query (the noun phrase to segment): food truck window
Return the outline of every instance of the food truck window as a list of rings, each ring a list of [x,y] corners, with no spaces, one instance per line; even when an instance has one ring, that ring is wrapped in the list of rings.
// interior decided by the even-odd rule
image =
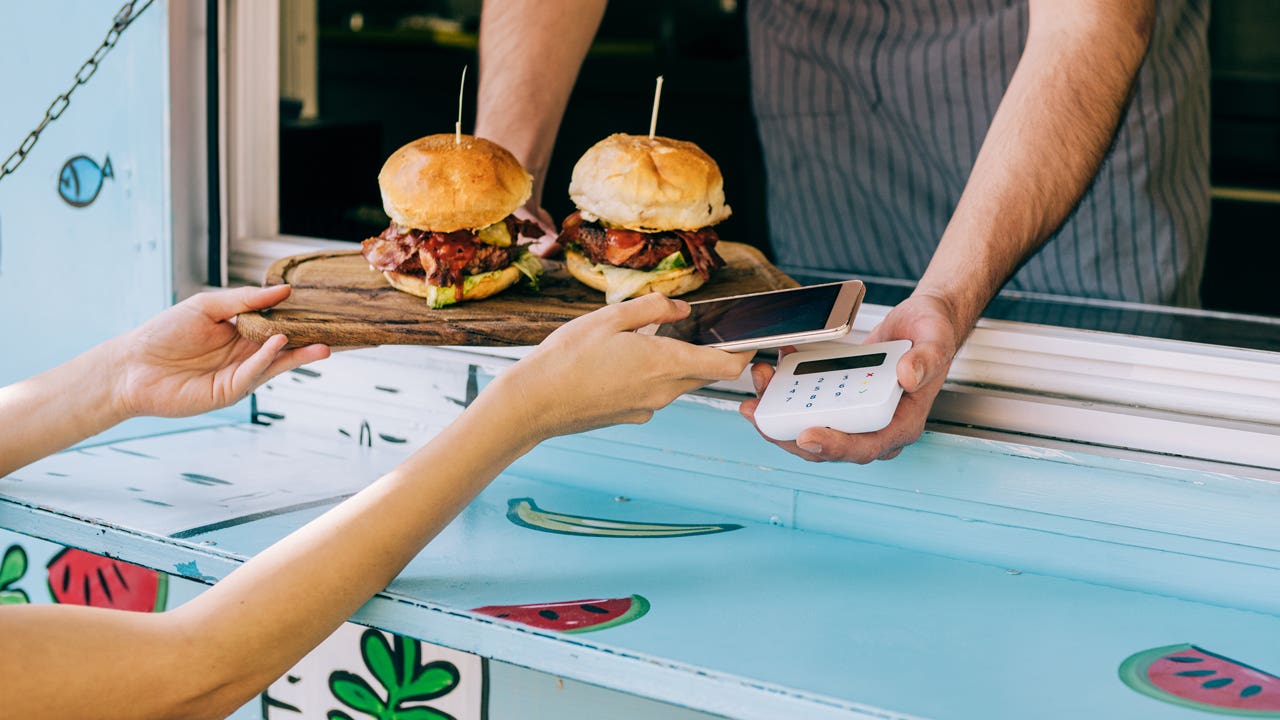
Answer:
[[[957,427],[1020,428],[1026,433],[1234,461],[1247,456],[1250,435],[1232,445],[1206,433],[1171,431],[1163,421],[1125,423],[1100,440],[1080,403],[1228,423],[1274,423],[1274,354],[1247,350],[1280,351],[1280,311],[1270,278],[1280,247],[1270,240],[1280,209],[1280,109],[1262,99],[1276,97],[1280,71],[1273,40],[1280,21],[1270,0],[1221,0],[1212,4],[1214,224],[1203,296],[1209,309],[1168,308],[1002,292],[957,357],[931,418]],[[375,176],[387,154],[415,136],[452,130],[461,67],[471,65],[462,127],[473,126],[479,0],[365,3],[348,0],[220,1],[219,109],[221,229],[226,242],[225,273],[234,282],[260,282],[271,262],[280,257],[320,249],[348,249],[384,227]],[[723,228],[724,237],[770,248],[765,236],[763,170],[750,103],[742,3],[730,0],[666,3],[613,0],[582,71],[553,154],[544,200],[552,214],[561,218],[570,210],[565,191],[573,161],[592,143],[613,131],[645,131],[654,75],[665,75],[660,129],[703,143],[722,165],[735,215]],[[865,278],[869,295],[855,324],[855,334],[865,332],[910,289],[910,283]],[[783,268],[807,284],[843,278],[814,268]]]
[[[235,181],[227,186],[231,277],[257,281],[273,253],[297,244],[281,238],[321,238],[350,246],[386,227],[375,178],[383,159],[399,145],[421,135],[452,130],[458,79],[462,66],[470,66],[462,127],[473,125],[480,1],[363,3],[352,0],[281,0],[277,3],[229,2],[227,67],[228,161]],[[1280,15],[1273,3],[1245,0],[1214,2],[1210,39],[1213,62],[1212,175],[1214,181],[1211,238],[1203,290],[1204,312],[1006,292],[990,306],[988,317],[1266,349],[1280,349],[1276,324],[1266,319],[1280,317],[1280,297],[1270,290],[1269,269],[1280,263],[1280,247],[1267,239],[1280,221],[1280,109],[1265,101],[1280,89],[1280,61],[1270,40],[1280,28]],[[723,236],[770,250],[765,211],[764,169],[751,106],[743,4],[731,0],[667,3],[613,0],[575,87],[549,170],[544,205],[558,219],[573,209],[564,191],[574,159],[594,141],[614,131],[644,131],[654,76],[665,74],[661,131],[700,142],[721,164],[735,215],[721,227]],[[868,279],[868,302],[891,306],[911,289],[909,281]],[[784,268],[805,282],[839,279],[820,268]]]

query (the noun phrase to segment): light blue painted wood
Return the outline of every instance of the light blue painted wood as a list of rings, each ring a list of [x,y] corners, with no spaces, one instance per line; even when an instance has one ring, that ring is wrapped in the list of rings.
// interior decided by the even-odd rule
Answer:
[[[489,719],[496,720],[599,720],[606,717],[615,720],[713,720],[715,716],[620,693],[499,662],[489,662],[490,689]]]
[[[538,451],[483,493],[382,595],[362,608],[355,621],[630,694],[731,717],[1063,717],[1189,718],[1198,715],[1137,695],[1118,681],[1115,668],[1132,652],[1187,641],[1266,670],[1280,669],[1280,616],[1247,608],[1262,596],[1280,596],[1275,566],[1256,561],[1275,551],[1263,527],[1227,529],[1209,521],[1179,533],[1130,526],[1126,540],[1055,529],[1066,520],[1122,533],[1120,524],[1091,519],[1076,484],[1111,483],[1112,501],[1161,496],[1147,484],[1181,490],[1204,514],[1254,526],[1269,525],[1270,488],[1223,476],[1199,486],[1185,472],[1073,456],[1069,462],[1027,457],[1029,451],[962,438],[935,438],[921,444],[915,464],[939,453],[928,493],[887,472],[866,484],[814,474],[866,470],[805,465],[802,472],[754,466],[775,484],[772,490],[750,474],[751,464],[618,442],[618,458],[606,456],[607,433]],[[11,500],[0,505],[0,525],[123,555],[133,561],[207,581],[226,576],[239,562],[326,509],[324,505],[259,518],[180,541],[149,531],[157,516],[134,512],[96,521]],[[469,614],[466,609],[486,605],[630,596],[646,596],[653,608],[637,621],[591,634],[560,636]],[[506,520],[509,499],[530,496],[543,509],[619,520],[693,523],[741,522],[742,530],[695,537],[660,539],[589,538],[537,532]],[[347,460],[301,455],[310,483],[366,482],[409,450],[401,445],[356,450]],[[285,427],[190,432],[212,454],[261,453],[291,435]],[[1017,503],[1026,503],[1038,472],[1061,475],[1035,508],[996,505],[1000,487]],[[1072,570],[1072,576],[1008,564],[1003,546]],[[186,445],[191,438],[161,436],[126,443],[154,454]],[[1218,605],[1196,597],[1193,582],[1165,582],[1181,568],[1184,576],[1220,587]],[[718,410],[700,417],[704,435],[723,434],[737,417]],[[770,525],[765,513],[787,507],[790,492],[797,529]],[[833,487],[888,494],[893,503],[835,495]],[[954,508],[998,508],[1005,522],[975,518]],[[1232,515],[1234,505],[1250,498],[1246,488],[1255,488],[1253,520]],[[183,502],[215,505],[213,492],[194,486]],[[680,421],[662,416],[666,439],[684,435]],[[923,547],[902,547],[885,541],[891,529]],[[1055,486],[1065,513],[1047,513]],[[135,462],[125,455],[96,466],[109,475],[113,464]],[[744,474],[737,493],[728,467]],[[1228,542],[1229,537],[1253,537],[1253,545]],[[253,474],[253,482],[270,484],[269,474]],[[946,468],[959,477],[947,489]],[[1163,515],[1146,525],[1174,522]],[[706,482],[697,492],[679,490]]]
[[[123,442],[123,441],[217,426],[246,423],[252,421],[251,400],[245,400],[229,407],[197,416],[185,418],[142,417],[130,419],[111,428],[76,445],[73,449],[86,448]]]
[[[59,364],[92,345],[136,325],[171,302],[171,246],[168,185],[168,89],[167,2],[157,1],[130,27],[87,84],[76,90],[66,111],[46,129],[18,172],[0,181],[0,309],[0,336],[5,338],[5,352],[0,354],[0,384],[7,384]],[[6,157],[40,121],[53,98],[71,85],[77,69],[100,45],[121,3],[95,0],[52,0],[41,3],[6,3],[4,23],[0,23],[0,68],[4,68],[0,120],[0,157]],[[101,168],[109,157],[113,177],[102,179],[101,190],[90,206],[72,207],[58,194],[65,162],[83,154]],[[97,182],[93,172],[86,169],[77,182]]]
[[[224,424],[197,431],[173,433],[63,452],[29,466],[0,481],[0,493],[32,506],[56,507],[75,516],[182,538],[202,526],[345,497],[395,465],[406,451],[378,452],[360,446],[354,438],[343,444],[285,428],[273,429],[251,424]]]
[[[1274,612],[1280,605],[1269,584],[1257,582],[1259,575],[1272,576],[1280,565],[1280,527],[1257,519],[1280,512],[1280,485],[1246,478],[932,433],[893,462],[864,466],[804,463],[762,442],[730,412],[679,402],[648,426],[618,428],[553,441],[515,465],[514,472],[586,488],[599,487],[601,477],[622,493],[721,510],[730,514],[809,529],[1130,588],[1156,588],[1180,596]],[[1091,552],[1044,553],[1038,542],[1047,535],[1055,543],[1087,542]],[[1186,572],[1203,558],[1229,560],[1213,565],[1213,579]],[[783,487],[793,490],[792,498],[779,495]]]

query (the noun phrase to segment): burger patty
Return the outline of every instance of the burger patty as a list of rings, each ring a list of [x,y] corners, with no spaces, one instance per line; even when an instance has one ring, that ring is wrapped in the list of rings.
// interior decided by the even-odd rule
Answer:
[[[463,276],[480,274],[502,269],[511,264],[519,255],[522,249],[515,245],[500,247],[465,238],[438,240],[439,234],[433,234],[418,249],[419,271],[426,274],[428,282],[434,283],[439,278],[441,285],[449,284],[448,275],[456,274]]]
[[[647,233],[617,228],[606,228],[598,223],[583,220],[579,212],[574,212],[565,219],[559,241],[563,244],[575,243],[591,262],[645,271],[650,271],[672,253],[681,252],[684,257],[704,279],[708,279],[712,271],[724,266],[724,262],[714,248],[719,239],[714,230],[708,227],[692,231],[681,230]]]
[[[577,232],[575,241],[581,248],[583,253],[593,262],[646,271],[651,270],[665,258],[676,252],[681,252],[684,247],[684,241],[673,233],[644,234],[633,232],[627,234],[640,236],[638,242],[610,242],[606,229],[597,223],[583,222]]]

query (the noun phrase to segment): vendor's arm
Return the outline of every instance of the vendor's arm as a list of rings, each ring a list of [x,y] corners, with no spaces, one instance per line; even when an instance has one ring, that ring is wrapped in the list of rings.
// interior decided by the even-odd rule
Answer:
[[[491,382],[462,416],[396,469],[345,502],[263,552],[204,593],[179,608],[157,615],[63,606],[12,606],[0,609],[0,699],[6,717],[77,718],[224,717],[279,677],[375,594],[501,470],[544,438],[617,423],[641,423],[677,396],[713,381],[739,377],[751,353],[734,354],[630,332],[649,323],[674,321],[688,314],[688,304],[653,294],[576,319],[551,335],[536,351]]]
[[[868,338],[869,342],[906,338],[914,344],[897,365],[898,380],[906,391],[891,424],[879,432],[851,435],[825,428],[806,429],[795,441],[776,444],[806,459],[863,462],[892,457],[918,438],[956,352],[991,299],[1010,276],[1058,228],[1088,188],[1109,147],[1147,47],[1154,16],[1153,0],[1065,2],[1032,0],[1026,48],[983,143],[965,189],[928,268],[913,294],[890,312]],[[771,367],[758,366],[752,372],[759,390],[773,377]],[[752,418],[757,400],[744,402],[742,412]]]
[[[482,8],[479,51],[480,75],[475,135],[495,141],[512,152],[534,177],[533,192],[524,212],[552,230],[556,224],[541,207],[543,187],[554,141],[577,75],[603,16],[607,0],[486,0]]]
[[[72,445],[134,416],[149,415],[172,417],[193,415],[221,408],[247,396],[254,388],[281,372],[328,356],[328,349],[320,345],[284,351],[285,336],[274,336],[261,345],[242,338],[229,320],[239,313],[271,307],[289,297],[289,286],[246,288],[199,294],[171,308],[135,330],[97,346],[65,364],[30,379],[0,389],[0,449],[0,478],[42,457]]]

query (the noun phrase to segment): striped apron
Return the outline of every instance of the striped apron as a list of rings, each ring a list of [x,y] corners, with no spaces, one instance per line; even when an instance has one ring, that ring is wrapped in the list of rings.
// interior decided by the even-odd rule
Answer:
[[[1028,28],[1028,5],[1012,0],[751,0],[747,5],[754,106],[766,162],[771,242],[778,264],[800,272],[807,268],[847,272],[860,276],[917,280],[923,273],[957,203],[983,139],[1022,52]],[[1208,233],[1209,177],[1208,0],[1159,0],[1151,44],[1113,145],[1090,188],[1070,217],[1005,286],[1013,290],[1197,307]]]

